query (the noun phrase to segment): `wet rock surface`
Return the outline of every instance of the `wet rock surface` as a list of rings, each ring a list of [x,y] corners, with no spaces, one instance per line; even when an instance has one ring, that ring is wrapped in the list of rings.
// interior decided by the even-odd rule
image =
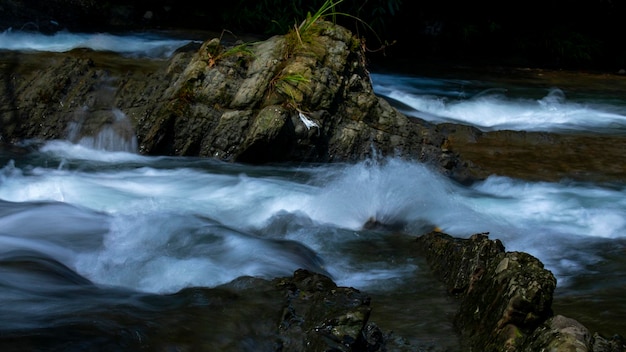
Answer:
[[[355,289],[336,286],[328,277],[299,269],[292,277],[269,280],[244,277],[217,288],[189,288],[170,295],[152,295],[109,289],[103,292],[83,278],[72,292],[76,295],[93,295],[94,305],[76,314],[48,317],[47,328],[11,330],[3,329],[0,340],[3,351],[112,350],[134,351],[141,350],[256,351],[380,351],[384,343],[382,332],[373,324],[368,323],[370,309],[368,296]],[[24,266],[26,270],[38,267],[41,272],[51,265],[59,265],[52,260],[31,262],[25,257],[8,262],[3,261],[2,265]],[[118,298],[117,302],[126,301],[126,305],[107,303],[107,297]],[[62,284],[76,285],[75,281]]]
[[[626,346],[622,337],[618,336],[607,338],[596,332],[593,336],[584,326],[575,320],[553,313],[551,306],[557,279],[546,269],[539,260],[524,252],[506,252],[500,240],[490,240],[487,234],[476,234],[467,239],[460,239],[438,232],[432,232],[417,238],[421,251],[437,275],[447,286],[450,293],[458,298],[459,307],[454,320],[462,335],[463,344],[470,350],[491,351],[624,351]]]
[[[431,125],[422,120],[406,117],[374,94],[359,40],[346,30],[327,22],[318,22],[309,42],[301,43],[294,35],[276,36],[262,42],[229,44],[216,39],[184,47],[168,61],[131,59],[82,49],[63,54],[28,54],[12,52],[4,56],[0,72],[2,105],[0,134],[4,141],[13,142],[28,139],[80,138],[114,126],[117,121],[111,111],[122,111],[135,131],[140,153],[155,155],[200,156],[247,163],[356,161],[375,156],[399,155],[429,163],[447,174],[462,164],[451,161],[455,156],[440,149],[445,137]],[[81,126],[71,130],[69,126]]]

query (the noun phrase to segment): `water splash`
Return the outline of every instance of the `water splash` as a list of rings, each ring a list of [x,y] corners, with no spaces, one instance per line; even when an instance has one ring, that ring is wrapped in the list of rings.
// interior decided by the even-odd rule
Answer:
[[[436,210],[453,207],[452,184],[443,179],[425,165],[396,159],[389,159],[382,162],[369,161],[336,169],[327,169],[323,174],[319,174],[312,183],[321,187],[320,191],[303,201],[301,209],[313,219],[322,223],[329,223],[349,229],[361,229],[369,222],[374,221],[383,225],[395,226],[422,222],[419,220],[437,221]]]
[[[392,266],[382,260],[362,266],[353,248],[356,243],[369,243],[392,232],[418,235],[437,227],[454,236],[466,237],[479,232],[490,232],[492,238],[502,240],[508,250],[521,250],[536,256],[562,280],[600,260],[590,249],[608,239],[621,239],[626,231],[624,188],[572,183],[535,183],[495,177],[467,188],[447,180],[423,164],[397,159],[302,167],[252,167],[193,158],[156,158],[127,153],[98,151],[65,142],[51,141],[43,147],[47,167],[10,162],[2,170],[0,198],[13,202],[60,201],[106,214],[104,219],[91,215],[78,220],[58,205],[49,204],[61,215],[40,218],[38,232],[45,233],[46,226],[61,218],[62,225],[79,224],[73,236],[94,232],[96,224],[108,224],[107,232],[90,238],[101,239],[100,245],[92,243],[95,253],[81,253],[73,267],[93,281],[124,285],[140,284],[144,290],[170,290],[201,282],[204,286],[221,283],[240,275],[283,274],[304,263],[310,263],[305,252],[297,250],[288,243],[300,243],[326,262],[324,267],[338,282],[367,288],[379,281],[358,282],[359,278],[386,277],[393,280],[419,269],[409,262]],[[66,167],[59,169],[50,161],[64,159]],[[207,249],[203,253],[190,251],[191,247]],[[260,247],[270,256],[253,253]],[[134,269],[125,272],[124,265]]]

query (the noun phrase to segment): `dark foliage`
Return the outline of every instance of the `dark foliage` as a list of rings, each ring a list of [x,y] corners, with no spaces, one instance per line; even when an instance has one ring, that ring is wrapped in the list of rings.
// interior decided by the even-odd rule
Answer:
[[[623,44],[626,31],[626,1],[610,0],[584,0],[575,2],[564,0],[495,1],[491,0],[464,1],[454,0],[423,1],[393,0],[346,0],[337,5],[337,10],[361,18],[368,26],[347,16],[339,16],[334,19],[364,38],[374,58],[435,59],[450,59],[490,63],[537,66],[554,68],[601,69],[616,70],[626,67],[626,48]],[[0,29],[28,26],[42,30],[69,29],[102,30],[136,28],[174,28],[222,31],[226,30],[239,34],[252,33],[262,35],[282,34],[304,19],[309,11],[314,13],[325,0],[237,0],[214,2],[198,2],[187,0],[137,0],[133,1],[55,0],[44,2],[32,0],[0,0]]]

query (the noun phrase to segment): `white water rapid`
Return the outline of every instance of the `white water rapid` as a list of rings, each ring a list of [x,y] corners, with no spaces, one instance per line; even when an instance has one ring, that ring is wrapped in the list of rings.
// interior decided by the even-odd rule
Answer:
[[[337,284],[383,295],[401,289],[428,270],[405,254],[396,236],[411,238],[436,226],[453,236],[466,237],[478,232],[489,232],[492,239],[500,239],[508,251],[525,251],[539,258],[557,278],[559,295],[593,295],[607,306],[596,314],[608,320],[626,316],[625,296],[626,276],[626,183],[598,184],[564,180],[560,182],[530,182],[495,176],[466,188],[452,182],[419,163],[390,159],[380,162],[367,161],[355,164],[248,166],[195,158],[149,157],[136,154],[133,146],[114,149],[115,144],[129,142],[109,130],[104,140],[79,143],[58,140],[32,145],[29,153],[0,152],[0,260],[17,251],[55,260],[67,267],[64,275],[78,282],[85,279],[102,286],[166,295],[188,287],[214,287],[244,275],[268,278],[291,275],[299,267],[328,273]],[[399,104],[404,112],[437,122],[448,121],[471,124],[483,129],[556,130],[584,130],[599,133],[626,133],[626,102],[577,96],[574,100],[560,87],[542,88],[518,86],[499,86],[493,82],[376,73],[371,76],[377,93]],[[0,325],[20,327],[32,318],[65,310],[80,309],[78,300],[72,304],[59,298],[56,278],[8,269],[0,272]],[[86,46],[98,50],[119,51],[126,55],[166,56],[186,41],[158,39],[140,35],[121,36],[60,33],[52,37],[17,31],[0,33],[0,49],[61,51]],[[401,231],[365,230],[362,226],[371,218],[396,226]]]

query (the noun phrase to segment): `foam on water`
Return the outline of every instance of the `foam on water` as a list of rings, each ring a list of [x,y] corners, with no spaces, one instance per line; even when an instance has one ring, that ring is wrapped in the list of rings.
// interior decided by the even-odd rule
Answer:
[[[571,278],[587,272],[587,268],[603,261],[602,253],[595,250],[611,239],[622,239],[626,237],[626,188],[622,185],[611,185],[603,186],[586,183],[576,183],[565,181],[553,183],[543,182],[533,183],[496,176],[493,176],[472,188],[478,193],[470,193],[461,200],[479,214],[488,214],[495,221],[487,226],[492,238],[502,239],[508,250],[524,251],[538,257],[558,278],[560,287],[568,286]]]
[[[579,236],[586,236],[606,238],[618,238],[626,236],[626,224],[624,214],[626,207],[626,190],[623,186],[603,187],[594,184],[569,182],[549,183],[543,182],[531,183],[497,176],[493,176],[473,188],[482,193],[484,198],[491,199],[487,202],[473,202],[478,210],[501,216],[508,219],[512,222],[535,228],[542,226],[549,226],[553,231]]]
[[[532,92],[513,92],[505,87],[489,87],[480,82],[409,77],[391,75],[373,74],[374,89],[378,94],[404,104],[400,109],[407,114],[435,122],[449,122],[469,124],[486,131],[507,129],[533,131],[569,131],[622,132],[626,131],[626,108],[607,104],[579,102],[568,99],[564,91],[556,87],[543,89]],[[527,97],[532,94],[537,97]]]
[[[112,163],[131,162],[135,161],[140,162],[144,162],[151,159],[149,159],[133,152],[123,151],[114,151],[103,149],[96,149],[94,145],[76,144],[62,140],[53,140],[45,143],[39,150],[44,153],[49,153],[56,157],[70,159],[86,161],[94,161]]]
[[[35,51],[64,52],[79,48],[87,48],[98,51],[111,51],[134,57],[166,58],[172,55],[175,50],[191,42],[191,40],[174,39],[148,33],[141,33],[121,35],[106,33],[77,33],[65,31],[60,31],[53,34],[45,34],[36,32],[8,29],[0,34],[0,49],[23,51]]]
[[[437,227],[454,236],[466,237],[479,232],[491,232],[491,238],[500,238],[508,249],[525,251],[539,257],[557,276],[566,277],[599,259],[585,249],[590,241],[623,237],[626,232],[626,188],[615,185],[611,187],[578,183],[530,183],[495,176],[468,189],[445,179],[422,164],[397,159],[353,164],[336,164],[305,168],[254,168],[205,160],[156,158],[120,152],[105,152],[60,142],[49,142],[41,148],[46,166],[9,162],[0,172],[0,199],[20,205],[23,214],[3,214],[4,242],[11,241],[15,247],[26,234],[37,234],[33,240],[73,249],[74,254],[63,262],[95,282],[157,292],[171,292],[189,285],[215,286],[243,275],[261,276],[286,275],[301,266],[317,267],[315,255],[325,264],[319,263],[341,284],[362,287],[389,286],[371,278],[399,279],[420,268],[410,263],[391,266],[384,261],[362,264],[342,248],[356,241],[372,241],[381,233],[363,231],[368,220],[416,235]],[[45,250],[40,243],[23,244],[27,248]],[[29,217],[30,222],[16,221],[16,216]],[[96,166],[87,169],[77,166],[91,164]]]

